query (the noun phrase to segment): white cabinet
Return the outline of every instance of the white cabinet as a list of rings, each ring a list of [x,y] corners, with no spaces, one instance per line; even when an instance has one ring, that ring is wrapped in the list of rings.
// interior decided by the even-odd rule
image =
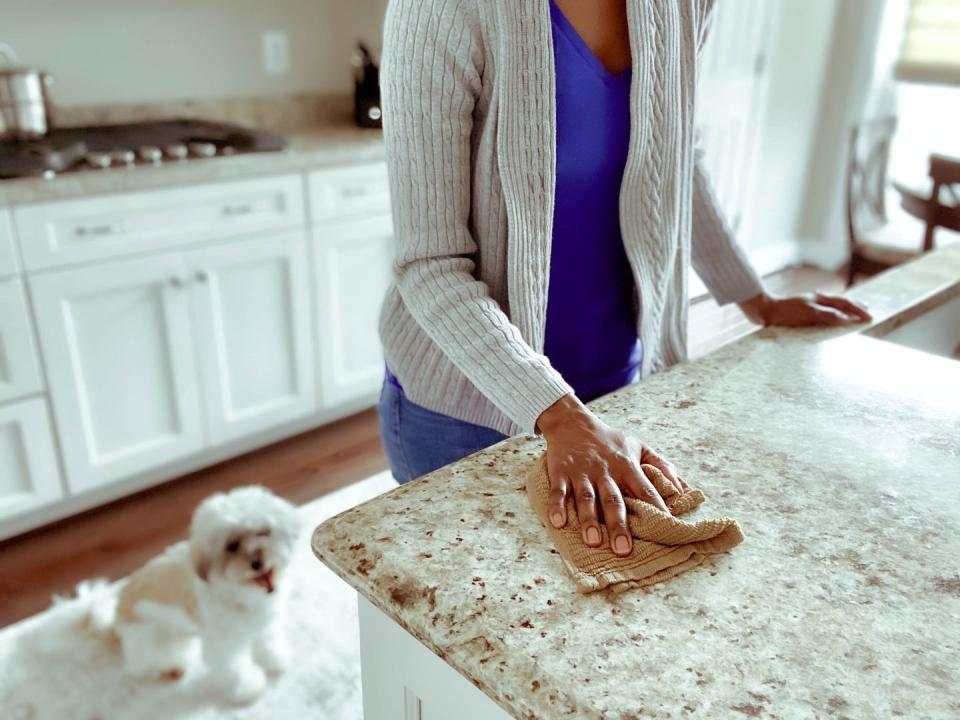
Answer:
[[[0,280],[0,403],[40,392],[43,386],[36,353],[22,282],[16,278],[10,278],[6,280]]]
[[[30,284],[55,417],[63,451],[69,488],[75,492],[114,481],[199,450],[204,445],[191,322],[190,295],[183,258],[179,253],[129,261],[115,262],[82,269],[33,276]]]
[[[345,221],[315,226],[313,232],[319,316],[318,321],[318,338],[321,375],[321,395],[324,408],[330,408],[364,398],[375,398],[383,378],[384,366],[378,327],[380,309],[392,276],[392,225],[390,216],[382,214],[369,219]]]
[[[0,525],[0,534],[52,520],[175,475],[187,472],[374,404],[384,373],[378,329],[381,304],[392,277],[393,242],[386,164],[376,162],[270,177],[27,204],[0,211],[0,517],[14,521]]]
[[[313,357],[308,269],[305,234],[301,231],[251,241],[237,242],[188,253],[187,263],[193,291],[201,373],[210,442],[216,445],[308,414],[316,410],[315,368]]]
[[[45,403],[42,399],[33,399],[28,401],[0,406],[0,520],[49,504],[61,498],[63,491]]]
[[[172,253],[35,276],[31,284],[57,425],[62,441],[69,487],[75,492],[110,483],[229,441],[269,429],[316,411],[316,396],[305,232],[293,231],[248,241],[236,241],[185,253]]]
[[[363,596],[358,594],[358,608],[364,720],[449,720],[509,720],[510,716],[487,695]]]

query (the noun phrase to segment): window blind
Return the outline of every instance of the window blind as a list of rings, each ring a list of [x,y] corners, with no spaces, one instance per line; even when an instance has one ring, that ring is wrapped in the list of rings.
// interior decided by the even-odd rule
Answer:
[[[911,0],[904,37],[899,57],[895,67],[895,78],[911,82],[947,84],[960,84],[960,0]]]

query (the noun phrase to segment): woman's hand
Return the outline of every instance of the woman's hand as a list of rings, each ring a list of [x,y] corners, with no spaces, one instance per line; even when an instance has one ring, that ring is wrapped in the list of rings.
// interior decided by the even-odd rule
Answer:
[[[540,415],[537,425],[547,441],[547,466],[551,487],[548,510],[552,524],[559,529],[567,524],[566,497],[572,493],[582,532],[582,539],[587,546],[598,547],[602,541],[600,522],[604,523],[608,531],[611,548],[616,555],[624,556],[632,552],[633,540],[627,524],[624,494],[651,503],[665,512],[669,511],[663,499],[639,467],[642,462],[656,465],[681,493],[687,488],[670,463],[635,439],[603,423],[573,395],[566,395],[552,405]]]
[[[813,292],[785,298],[776,298],[762,292],[738,305],[752,321],[762,325],[800,326],[823,325],[844,325],[873,320],[871,314],[861,305],[841,296],[817,292]]]

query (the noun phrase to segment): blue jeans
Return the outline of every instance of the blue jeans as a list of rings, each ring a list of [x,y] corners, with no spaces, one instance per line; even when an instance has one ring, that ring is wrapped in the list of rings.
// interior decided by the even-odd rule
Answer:
[[[490,428],[466,422],[428,409],[410,401],[401,389],[385,379],[381,391],[378,408],[381,435],[392,472],[398,483],[403,484],[496,443],[508,436]]]

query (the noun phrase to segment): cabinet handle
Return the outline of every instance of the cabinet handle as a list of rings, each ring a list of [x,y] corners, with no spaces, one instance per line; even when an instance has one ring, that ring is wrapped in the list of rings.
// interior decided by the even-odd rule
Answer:
[[[236,204],[234,205],[226,205],[221,208],[221,214],[225,216],[237,216],[251,214],[255,208],[250,204]]]
[[[208,273],[202,270],[195,273],[195,280],[202,283],[206,283],[209,278]]]
[[[108,224],[84,226],[80,226],[75,229],[75,234],[80,237],[89,236],[104,236],[122,232],[126,229],[122,223],[111,223]]]
[[[342,194],[343,198],[350,198],[361,197],[369,194],[369,189],[364,186],[343,187]]]

